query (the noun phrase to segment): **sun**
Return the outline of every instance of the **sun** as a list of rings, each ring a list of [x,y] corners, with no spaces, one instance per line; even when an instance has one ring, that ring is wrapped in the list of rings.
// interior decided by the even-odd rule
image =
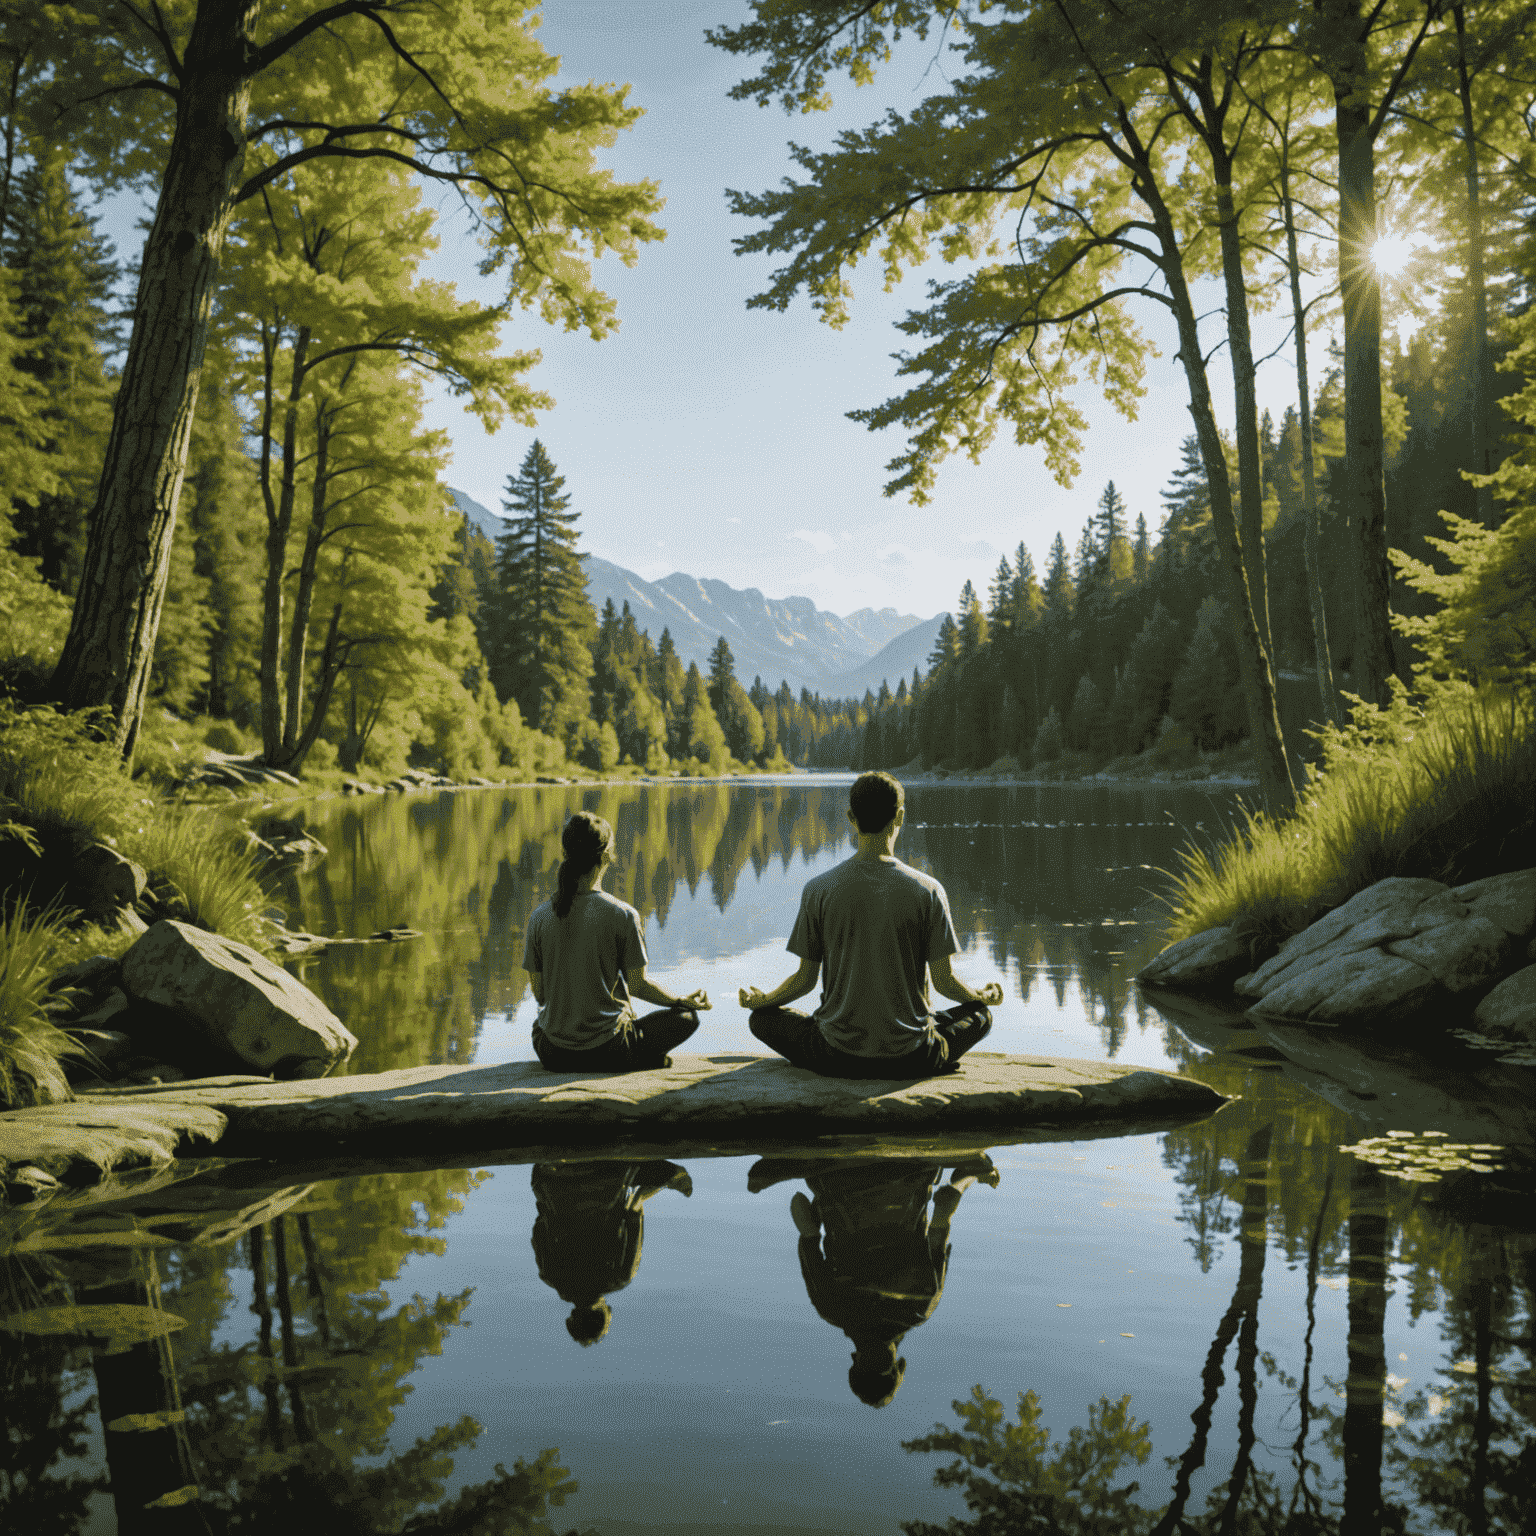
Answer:
[[[1394,277],[1401,275],[1414,253],[1413,245],[1404,235],[1395,233],[1381,233],[1371,247],[1370,259],[1379,276]]]

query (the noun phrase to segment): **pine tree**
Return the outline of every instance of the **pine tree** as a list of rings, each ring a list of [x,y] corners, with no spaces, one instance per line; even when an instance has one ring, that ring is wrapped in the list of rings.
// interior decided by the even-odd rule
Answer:
[[[14,513],[17,552],[38,559],[43,576],[63,593],[75,593],[84,559],[87,520],[110,424],[113,387],[105,356],[118,342],[110,306],[119,271],[110,242],[96,232],[96,221],[81,210],[70,187],[63,152],[55,147],[37,157],[16,182],[4,247],[4,262],[16,276],[17,367],[35,380],[43,393],[38,418],[42,448],[57,483],[52,491],[32,498],[17,496]]]
[[[957,604],[957,624],[959,656],[966,661],[979,654],[986,644],[988,637],[987,619],[973,584],[968,579],[963,585]]]
[[[564,481],[540,441],[535,439],[516,476],[509,477],[504,505],[509,525],[498,538],[497,599],[491,624],[492,652],[488,659],[498,697],[515,699],[528,726],[570,742],[589,710],[588,680],[592,672],[591,646],[595,637],[596,619],[587,596],[587,580],[576,547],[578,514],[569,510],[570,497],[563,492]]]
[[[1075,592],[1066,547],[1062,534],[1058,531],[1051,547],[1043,593],[1046,617],[1053,619],[1064,619],[1070,616],[1073,607]]]
[[[1138,586],[1147,580],[1150,571],[1151,559],[1150,540],[1145,515],[1138,514],[1136,522],[1136,531],[1133,549],[1133,577]]]
[[[1044,598],[1037,580],[1034,564],[1027,546],[1021,541],[1016,549],[1013,570],[1011,627],[1014,633],[1020,634],[1032,629],[1039,621],[1045,609]]]
[[[1111,479],[1106,485],[1097,504],[1097,513],[1092,522],[1094,540],[1096,548],[1095,574],[1101,578],[1109,576],[1116,545],[1125,539],[1127,514],[1124,501]]]

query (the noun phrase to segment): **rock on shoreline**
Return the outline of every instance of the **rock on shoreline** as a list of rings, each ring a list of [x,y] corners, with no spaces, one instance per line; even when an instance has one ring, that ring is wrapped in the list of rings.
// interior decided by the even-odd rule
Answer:
[[[1375,883],[1287,940],[1261,963],[1243,963],[1245,947],[1231,927],[1214,928],[1167,947],[1144,968],[1139,979],[1149,985],[1230,993],[1266,1022],[1367,1029],[1426,1020],[1472,1018],[1487,1037],[1513,1042],[1536,1041],[1536,867],[1450,887],[1433,880],[1394,877]]]

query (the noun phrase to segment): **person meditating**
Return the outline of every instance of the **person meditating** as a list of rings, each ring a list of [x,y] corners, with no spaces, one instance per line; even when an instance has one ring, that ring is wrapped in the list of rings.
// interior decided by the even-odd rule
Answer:
[[[562,830],[563,859],[558,870],[556,895],[533,911],[526,932],[523,963],[540,1010],[531,1033],[538,1061],[551,1071],[617,1073],[671,1066],[669,1052],[699,1028],[698,1012],[712,1007],[703,989],[681,997],[669,994],[646,977],[647,955],[640,916],[633,907],[600,889],[603,875],[614,859],[612,827],[605,819],[583,810],[572,815]],[[637,1019],[633,999],[656,1004],[662,1010]]]
[[[975,991],[952,973],[951,958],[959,948],[944,887],[936,880],[896,859],[892,850],[904,820],[904,789],[889,773],[861,774],[850,790],[848,815],[859,836],[854,856],[805,884],[787,950],[801,958],[797,972],[769,993],[743,986],[738,999],[751,1012],[752,1034],[793,1064],[829,1076],[881,1079],[920,1078],[955,1068],[961,1056],[986,1036],[992,1024],[989,1006],[1002,1002],[1002,986],[992,982]],[[821,1003],[813,1016],[785,1006],[814,988],[822,975]],[[936,1013],[931,1009],[925,971],[939,993],[960,1005]]]

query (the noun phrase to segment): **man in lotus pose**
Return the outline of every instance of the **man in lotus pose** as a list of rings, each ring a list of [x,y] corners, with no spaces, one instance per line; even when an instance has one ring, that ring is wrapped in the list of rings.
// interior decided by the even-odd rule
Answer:
[[[904,819],[904,789],[890,774],[877,772],[860,775],[850,790],[848,817],[858,833],[858,849],[851,858],[807,883],[787,949],[801,959],[797,972],[769,993],[745,986],[739,993],[740,1005],[752,1011],[751,1033],[793,1064],[830,1076],[877,1079],[920,1078],[955,1069],[961,1056],[986,1036],[992,1023],[989,1007],[1002,1001],[1002,987],[994,982],[976,991],[952,974],[951,958],[959,947],[944,890],[938,881],[895,859],[893,848]],[[822,975],[821,1003],[813,1016],[785,1006],[813,989]],[[931,973],[934,989],[959,1005],[936,1013],[930,1006],[926,973]]]

